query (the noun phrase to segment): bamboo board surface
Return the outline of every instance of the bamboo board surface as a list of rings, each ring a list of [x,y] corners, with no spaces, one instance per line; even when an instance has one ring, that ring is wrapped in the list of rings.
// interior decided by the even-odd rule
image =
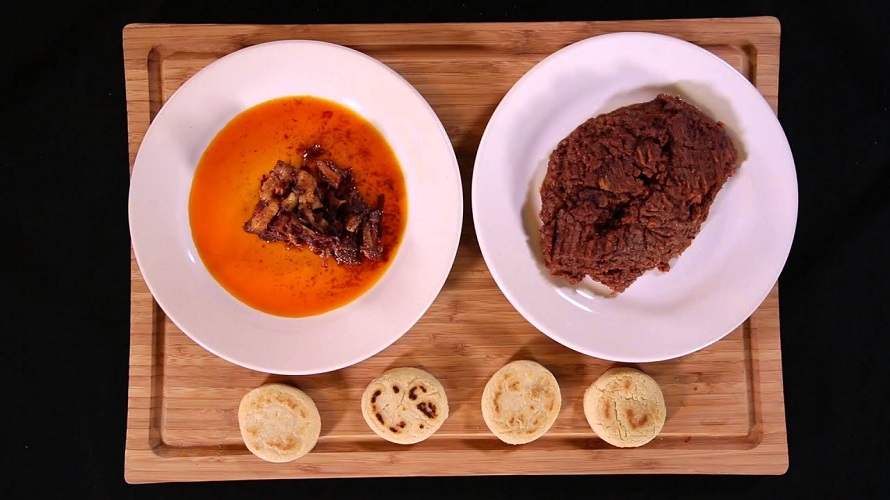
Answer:
[[[381,353],[357,365],[327,374],[297,377],[274,376],[241,368],[212,355],[185,336],[155,303],[131,254],[131,340],[125,476],[130,483],[288,478],[532,474],[639,474],[643,473],[782,474],[788,467],[779,330],[778,291],[776,287],[752,316],[729,336],[703,350],[677,359],[639,366],[659,382],[667,400],[668,418],[660,436],[643,448],[616,449],[596,438],[585,419],[581,402],[584,389],[611,364],[573,352],[538,332],[508,303],[489,274],[476,241],[469,204],[469,188],[476,149],[489,117],[512,84],[541,59],[568,44],[598,34],[619,31],[652,31],[690,40],[715,53],[748,77],[777,110],[780,24],[773,18],[754,18],[592,22],[333,25],[128,25],[123,33],[129,133],[130,169],[149,123],[167,98],[194,73],[219,57],[246,46],[279,39],[317,39],[345,45],[371,55],[395,69],[419,90],[438,114],[454,146],[461,170],[466,206],[463,233],[454,266],[441,293],[424,317],[401,339]],[[363,421],[358,403],[364,387],[385,368],[418,365],[437,375],[448,390],[452,416],[433,438],[413,446],[394,445],[375,436]],[[520,447],[506,446],[489,433],[482,419],[479,402],[486,380],[506,362],[517,358],[533,358],[551,369],[561,384],[564,406],[553,428],[540,440]],[[286,464],[266,463],[253,456],[242,444],[237,421],[237,405],[245,392],[268,381],[286,381],[301,388],[314,398],[322,415],[322,433],[316,448],[307,456]]]

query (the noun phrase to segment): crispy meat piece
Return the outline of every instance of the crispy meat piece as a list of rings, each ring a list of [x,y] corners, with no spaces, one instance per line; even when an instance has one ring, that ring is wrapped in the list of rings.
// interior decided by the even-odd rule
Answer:
[[[252,216],[244,225],[244,231],[259,235],[264,231],[279,211],[283,197],[289,190],[293,178],[294,168],[285,162],[279,161],[262,181],[259,193],[259,200]]]
[[[359,265],[364,259],[376,261],[385,260],[385,253],[381,241],[383,210],[383,196],[378,197],[377,207],[372,209],[362,198],[354,185],[352,169],[338,167],[334,162],[319,158],[325,153],[321,146],[316,145],[304,150],[300,167],[295,167],[280,160],[261,181],[259,197],[252,216],[244,225],[244,230],[270,242],[284,242],[288,247],[307,248],[324,259],[332,256],[339,265]]]
[[[323,206],[318,196],[318,183],[316,177],[302,169],[298,171],[294,191],[298,195],[297,202],[301,210],[314,210]]]
[[[319,160],[315,162],[316,167],[323,178],[335,189],[337,189],[344,176],[344,171],[340,169],[331,161],[323,161]]]
[[[357,213],[350,213],[346,216],[345,225],[345,230],[351,233],[354,233],[358,230],[362,223],[363,219],[363,214]]]
[[[383,249],[380,244],[380,225],[382,218],[382,212],[379,210],[371,210],[368,214],[362,227],[362,236],[361,253],[367,258],[373,260],[382,260]]]
[[[256,206],[253,216],[244,224],[244,231],[258,235],[264,232],[274,217],[278,214],[280,207],[278,200],[273,199],[268,201],[260,201]]]

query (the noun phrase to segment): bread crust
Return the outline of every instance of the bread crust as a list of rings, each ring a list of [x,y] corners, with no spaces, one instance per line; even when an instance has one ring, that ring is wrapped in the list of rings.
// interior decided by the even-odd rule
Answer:
[[[583,402],[584,412],[590,426],[597,435],[606,442],[617,447],[636,447],[644,445],[656,437],[661,431],[666,420],[667,412],[663,394],[659,385],[651,376],[639,370],[628,367],[620,367],[607,370],[591,384],[585,392]]]
[[[515,445],[530,443],[544,435],[552,426],[559,414],[561,407],[561,394],[558,382],[551,372],[539,363],[529,360],[517,360],[507,364],[497,371],[489,380],[484,389],[481,403],[483,418],[490,431],[503,442]]]
[[[287,384],[271,383],[257,387],[243,396],[238,409],[239,426],[242,438],[249,451],[263,460],[279,463],[292,461],[309,453],[317,443],[321,428],[321,418],[314,401],[304,392]]]
[[[438,379],[427,371],[412,367],[401,367],[386,371],[369,384],[362,395],[361,404],[362,414],[367,424],[375,434],[393,443],[406,445],[413,444],[426,440],[438,431],[449,416],[448,398],[444,387]]]

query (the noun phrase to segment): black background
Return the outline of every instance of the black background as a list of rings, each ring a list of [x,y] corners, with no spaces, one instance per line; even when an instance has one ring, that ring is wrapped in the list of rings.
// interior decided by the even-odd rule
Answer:
[[[1,134],[3,269],[0,275],[5,322],[0,323],[3,349],[3,468],[0,497],[108,493],[114,498],[201,495],[221,498],[266,496],[335,497],[582,495],[597,498],[652,496],[721,498],[730,496],[875,497],[888,491],[879,474],[888,472],[887,368],[878,340],[887,335],[890,238],[890,116],[888,20],[876,1],[808,2],[680,2],[583,0],[566,6],[556,2],[406,2],[403,6],[369,1],[354,6],[332,1],[238,2],[180,2],[133,0],[126,6],[85,0],[54,5],[22,1],[4,8],[1,78],[3,130]],[[598,20],[744,16],[774,15],[782,22],[779,118],[791,143],[799,178],[800,208],[795,244],[780,280],[782,345],[791,469],[783,476],[642,476],[433,478],[283,481],[129,486],[122,480],[126,420],[129,310],[129,238],[127,220],[127,133],[121,31],[130,22],[221,23],[338,23]]]

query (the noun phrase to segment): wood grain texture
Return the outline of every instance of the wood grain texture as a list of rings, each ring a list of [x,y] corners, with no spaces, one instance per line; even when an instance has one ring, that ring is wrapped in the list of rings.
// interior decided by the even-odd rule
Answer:
[[[443,290],[425,316],[400,340],[376,356],[350,368],[323,375],[296,377],[272,376],[238,367],[214,356],[190,340],[160,310],[146,286],[135,259],[131,257],[131,343],[125,475],[130,483],[278,478],[526,474],[677,473],[784,474],[788,465],[779,334],[778,289],[774,289],[748,321],[722,340],[701,351],[681,358],[640,366],[662,385],[669,414],[661,436],[642,448],[617,450],[596,438],[583,416],[582,391],[611,364],[573,352],[539,333],[506,301],[488,272],[476,242],[469,205],[472,166],[480,137],[497,103],[521,75],[553,51],[590,36],[617,31],[652,31],[684,38],[713,51],[749,78],[777,110],[780,24],[773,17],[613,22],[343,25],[128,25],[123,33],[129,127],[130,168],[152,118],[166,99],[190,76],[222,55],[257,43],[282,39],[316,39],[342,44],[372,55],[400,73],[424,95],[441,119],[453,143],[461,169],[466,201],[464,228],[455,263]],[[433,438],[413,446],[399,446],[376,437],[362,420],[359,404],[362,389],[385,368],[420,365],[438,376],[448,390],[452,416]],[[481,417],[480,398],[486,380],[505,363],[518,358],[533,358],[551,369],[561,384],[564,400],[562,412],[549,433],[534,443],[515,448],[502,443],[489,433]],[[248,390],[268,381],[289,381],[315,399],[322,416],[322,434],[314,451],[299,460],[285,464],[264,463],[248,452],[241,441],[237,421],[238,401]]]

